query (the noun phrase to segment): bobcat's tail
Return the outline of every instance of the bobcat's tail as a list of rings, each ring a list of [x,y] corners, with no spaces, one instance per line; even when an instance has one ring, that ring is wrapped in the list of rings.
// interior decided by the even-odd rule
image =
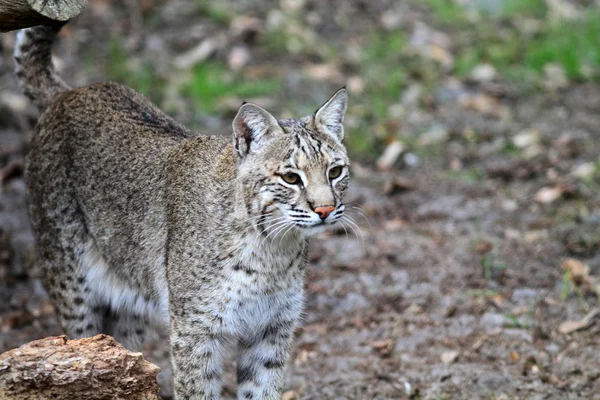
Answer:
[[[53,99],[61,92],[70,89],[56,74],[51,59],[51,47],[58,32],[64,24],[64,22],[49,25],[41,25],[25,29],[18,32],[14,52],[14,57],[16,66],[15,72],[26,95],[43,110],[50,105]]]

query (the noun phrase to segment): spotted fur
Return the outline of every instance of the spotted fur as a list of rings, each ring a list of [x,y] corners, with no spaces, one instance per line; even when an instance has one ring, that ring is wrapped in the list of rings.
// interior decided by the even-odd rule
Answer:
[[[302,308],[308,236],[341,219],[344,209],[342,198],[348,184],[348,158],[341,142],[343,134],[342,122],[348,96],[343,88],[310,117],[278,120],[257,105],[244,103],[233,121],[233,139],[195,134],[175,122],[135,91],[115,83],[101,83],[75,89],[27,80],[31,95],[46,107],[37,126],[27,163],[27,181],[32,222],[44,270],[46,284],[66,333],[73,337],[90,336],[101,332],[113,334],[130,346],[142,338],[148,323],[170,329],[176,399],[219,399],[221,390],[222,358],[225,345],[234,342],[238,350],[238,399],[280,399],[294,334]],[[20,64],[21,76],[29,76],[36,71],[48,71],[49,66],[35,64],[50,58],[34,57]],[[314,210],[325,205],[334,211],[320,215]]]

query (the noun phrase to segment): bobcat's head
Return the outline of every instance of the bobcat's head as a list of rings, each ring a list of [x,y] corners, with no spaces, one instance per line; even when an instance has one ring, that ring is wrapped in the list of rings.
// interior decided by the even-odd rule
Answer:
[[[344,137],[343,120],[347,107],[347,91],[341,88],[327,102],[311,115],[302,118],[277,120],[268,112],[255,104],[247,103],[241,106],[233,122],[234,149],[238,159],[238,177],[243,183],[245,204],[253,224],[267,237],[282,237],[289,231],[311,234],[320,231],[327,225],[332,224],[341,219],[345,208],[342,199],[349,182],[349,161],[346,149],[342,143]]]

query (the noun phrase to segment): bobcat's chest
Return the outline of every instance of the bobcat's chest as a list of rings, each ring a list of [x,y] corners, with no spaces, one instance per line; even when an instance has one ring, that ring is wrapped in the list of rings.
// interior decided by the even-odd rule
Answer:
[[[231,295],[225,300],[224,305],[221,310],[221,314],[223,319],[223,327],[227,333],[238,336],[244,336],[262,331],[274,321],[282,319],[288,319],[295,318],[302,308],[303,292],[301,287],[295,287],[279,292],[259,295],[248,293],[236,293]]]
[[[242,334],[246,332],[254,332],[265,328],[274,319],[295,317],[302,307],[303,290],[304,260],[300,246],[297,250],[284,254],[262,253],[248,250],[239,252],[237,256],[228,263],[228,273],[224,285],[224,295],[221,302],[220,309],[225,329],[234,334]]]

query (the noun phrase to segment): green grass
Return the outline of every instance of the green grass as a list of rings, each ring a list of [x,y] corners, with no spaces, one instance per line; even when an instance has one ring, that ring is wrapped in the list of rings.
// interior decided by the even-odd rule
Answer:
[[[157,74],[149,62],[145,62],[134,66],[129,62],[129,58],[126,52],[121,46],[121,41],[115,38],[110,41],[109,56],[110,62],[107,63],[107,75],[109,79],[126,85],[147,96],[155,103],[159,103],[162,99],[165,82],[164,78]]]
[[[495,261],[491,255],[487,256],[481,258],[480,262],[483,269],[484,278],[488,281],[491,281],[493,277],[495,271],[502,270],[506,270],[507,268],[506,264],[499,262]]]
[[[441,0],[427,0],[426,2],[440,23],[462,31],[471,33],[471,39],[461,44],[455,53],[455,66],[453,72],[460,76],[467,76],[477,64],[489,63],[495,66],[508,80],[521,81],[542,80],[545,66],[549,64],[557,64],[563,68],[567,77],[573,80],[597,80],[600,76],[600,13],[597,7],[590,6],[582,19],[573,21],[553,21],[549,19],[547,6],[543,0],[507,0],[501,12],[494,15],[482,14],[477,20],[471,21],[466,19],[466,10],[453,1]],[[537,20],[540,25],[539,33],[531,34],[523,31],[524,18]]]
[[[597,75],[600,64],[600,15],[594,12],[588,14],[582,21],[557,23],[550,26],[548,30],[541,36],[533,39],[528,45],[524,57],[524,63],[532,69],[540,73],[548,63],[556,63],[562,66],[567,76],[573,79],[586,79],[588,75],[585,70],[589,69],[592,75]]]
[[[449,170],[445,172],[446,176],[469,184],[476,184],[482,182],[485,178],[485,172],[481,168],[476,167],[472,168],[468,168],[459,170]]]
[[[431,9],[431,10],[435,16],[439,21],[443,23],[456,24],[465,23],[466,19],[465,10],[453,0],[427,0],[423,2]]]
[[[533,17],[544,18],[547,14],[547,7],[544,0],[506,0],[503,9],[502,13],[502,17],[511,17],[520,16]]]
[[[226,6],[217,2],[208,0],[197,0],[198,5],[200,13],[216,23],[221,25],[228,26],[234,15],[231,10],[227,9]]]
[[[229,71],[226,66],[218,62],[206,62],[195,67],[190,81],[185,84],[184,92],[195,100],[203,112],[217,112],[221,101],[228,97],[237,97],[241,101],[254,97],[266,95],[277,91],[280,85],[280,80],[277,78],[261,79],[252,79],[244,78],[240,75]]]
[[[360,110],[352,110],[360,115],[360,125],[350,130],[346,140],[351,155],[360,158],[373,158],[382,153],[388,139],[395,138],[396,132],[389,130],[383,123],[389,119],[388,113],[390,105],[397,103],[407,78],[407,71],[403,66],[404,50],[406,46],[406,37],[402,31],[393,32],[374,32],[369,35],[362,47],[363,51],[357,64],[355,73],[363,79],[365,90],[360,96],[362,106]]]

